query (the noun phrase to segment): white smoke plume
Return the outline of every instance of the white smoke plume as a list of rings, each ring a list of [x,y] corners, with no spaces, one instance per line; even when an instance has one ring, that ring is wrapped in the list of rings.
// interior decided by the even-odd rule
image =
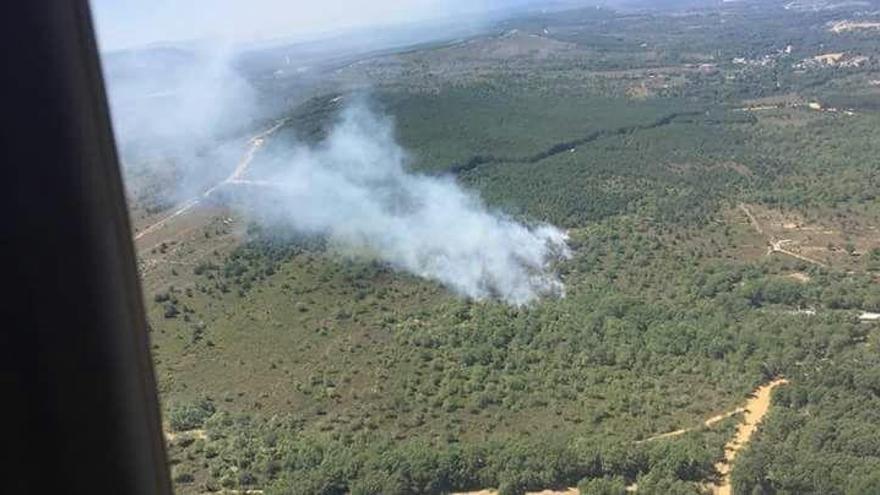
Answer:
[[[366,249],[394,267],[440,283],[467,297],[478,299],[496,297],[515,305],[526,304],[541,295],[563,295],[563,286],[551,270],[551,264],[556,258],[568,256],[565,233],[550,225],[525,226],[499,213],[490,212],[475,195],[461,188],[452,178],[422,175],[406,171],[406,152],[395,141],[392,125],[360,104],[348,108],[323,144],[313,147],[299,146],[271,159],[281,161],[283,170],[259,183],[271,185],[278,193],[268,194],[259,203],[263,219],[271,223],[286,225],[302,233],[324,235],[335,243],[355,249]]]
[[[236,70],[231,51],[211,47],[201,50],[165,48],[120,53],[104,60],[117,138],[125,161],[127,177],[131,179],[139,164],[170,162],[177,176],[165,192],[169,204],[176,204],[172,217],[185,214],[218,189],[241,191],[243,212],[270,227],[283,227],[310,235],[326,236],[333,244],[355,253],[368,253],[397,269],[436,281],[462,295],[474,299],[497,298],[514,305],[526,304],[542,295],[563,295],[563,286],[552,270],[553,261],[568,254],[565,233],[547,224],[526,225],[487,208],[476,195],[463,189],[453,178],[422,175],[407,170],[407,155],[395,140],[393,124],[362,103],[349,105],[322,144],[282,143],[281,132],[244,142],[261,117],[259,91]],[[247,181],[264,189],[236,186]],[[271,146],[261,146],[265,139],[272,140]],[[148,169],[154,176],[162,169]]]
[[[167,192],[171,200],[183,200],[219,181],[225,172],[221,164],[236,161],[241,153],[242,141],[234,138],[246,136],[259,112],[256,91],[250,83],[233,68],[233,51],[226,45],[216,43],[202,46],[162,46],[104,54],[104,67],[116,140],[127,173],[147,172],[174,174],[173,190]]]

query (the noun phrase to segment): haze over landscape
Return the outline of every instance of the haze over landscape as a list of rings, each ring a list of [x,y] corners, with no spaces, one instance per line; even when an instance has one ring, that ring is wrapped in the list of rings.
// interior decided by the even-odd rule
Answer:
[[[408,494],[425,493],[867,494],[880,492],[880,444],[873,413],[880,404],[880,196],[880,3],[869,1],[464,2],[455,0],[295,3],[274,1],[173,2],[93,2],[115,133],[126,183],[175,488],[180,493]]]
[[[246,184],[266,188],[259,201],[248,201],[242,213],[271,227],[282,225],[307,235],[325,235],[352,253],[362,249],[397,268],[443,283],[465,296],[480,299],[493,295],[512,304],[528,303],[540,294],[563,295],[563,284],[549,270],[552,259],[566,256],[565,233],[549,225],[525,226],[500,213],[487,211],[477,196],[445,178],[422,176],[406,171],[407,152],[395,142],[393,124],[386,118],[374,114],[362,96],[345,100],[341,120],[316,150],[301,146],[262,152],[261,159],[279,171]],[[131,54],[110,60],[108,84],[123,160],[133,164],[146,163],[147,172],[161,171],[164,163],[151,170],[152,162],[173,159],[178,171],[178,190],[168,190],[168,201],[192,202],[186,196],[207,196],[217,188],[216,170],[236,158],[228,156],[236,130],[272,116],[272,111],[257,103],[257,89],[235,70],[235,51],[228,43],[207,44],[189,53],[143,59]],[[455,6],[437,1],[435,14],[449,11]],[[225,180],[227,186],[244,182],[245,169],[240,169],[235,181]],[[144,63],[153,64],[153,70],[145,70]],[[309,15],[309,8],[296,14]]]
[[[162,0],[151,2],[140,0],[97,0],[92,4],[102,47],[107,50],[116,50],[141,47],[148,44],[206,40],[220,40],[240,42],[253,42],[271,40],[275,38],[305,38],[338,33],[353,30],[425,22],[435,22],[454,19],[474,24],[484,22],[489,16],[497,16],[538,2],[525,0],[503,1],[497,0],[378,0],[366,4],[354,3],[347,0],[328,0],[320,3],[277,0],[258,0],[245,3],[233,0],[196,0],[184,3]]]

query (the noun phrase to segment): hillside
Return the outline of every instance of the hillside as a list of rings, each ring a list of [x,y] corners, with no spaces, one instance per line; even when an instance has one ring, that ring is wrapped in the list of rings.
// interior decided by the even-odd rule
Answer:
[[[868,23],[868,8],[804,9],[746,1],[691,9],[589,9],[524,16],[494,25],[491,32],[450,43],[380,54],[328,70],[318,86],[247,134],[264,139],[255,148],[242,136],[228,170],[253,153],[245,173],[200,200],[200,205],[136,238],[150,319],[152,347],[166,418],[172,467],[178,492],[373,494],[435,493],[495,489],[505,494],[580,486],[581,493],[702,493],[721,481],[726,447],[744,416],[735,414],[708,426],[692,427],[742,405],[753,390],[783,376],[789,384],[774,391],[766,417],[732,465],[733,493],[870,493],[880,490],[880,444],[875,429],[879,384],[878,325],[858,318],[864,312],[880,312],[880,152],[880,31],[833,24],[856,18]],[[453,181],[479,197],[489,210],[526,223],[547,222],[567,231],[571,256],[552,263],[566,294],[517,306],[492,298],[468,300],[436,282],[397,269],[371,253],[354,252],[325,236],[265,225],[251,198],[272,196],[260,183],[286,164],[273,159],[297,141],[321,147],[348,104],[357,99],[390,118],[409,171]],[[142,233],[181,207],[156,199],[170,177],[146,177],[133,208],[135,225]],[[816,62],[814,56],[843,53],[834,63]],[[643,441],[682,428],[685,434]]]

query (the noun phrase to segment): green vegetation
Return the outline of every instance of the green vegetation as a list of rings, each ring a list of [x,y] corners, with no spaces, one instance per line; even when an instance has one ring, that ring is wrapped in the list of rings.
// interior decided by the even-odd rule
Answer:
[[[219,410],[204,424],[209,440],[173,447],[172,454],[209,466],[208,471],[195,473],[226,486],[245,486],[230,471],[245,468],[253,484],[286,493],[419,493],[491,486],[503,487],[510,493],[615,476],[665,494],[664,490],[695,490],[694,482],[708,478],[730,430],[712,430],[637,447],[630,442],[699,422],[716,412],[730,409],[755,385],[778,373],[796,378],[802,370],[862,344],[870,328],[854,321],[852,313],[829,303],[827,313],[814,317],[787,315],[789,309],[833,300],[833,294],[849,294],[855,303],[873,293],[869,283],[815,273],[815,280],[801,286],[782,277],[793,268],[791,261],[769,260],[758,263],[718,262],[711,246],[731,244],[721,226],[696,229],[676,241],[620,216],[612,221],[576,232],[572,243],[578,255],[563,268],[570,291],[566,298],[519,310],[494,303],[461,302],[427,283],[401,277],[372,262],[341,263],[317,252],[301,252],[281,261],[269,254],[253,257],[243,253],[271,253],[264,240],[247,245],[195,280],[198,288],[247,261],[245,273],[262,273],[272,265],[276,271],[244,292],[197,291],[191,300],[198,316],[220,307],[230,316],[209,321],[203,342],[183,341],[186,355],[226,359],[174,371],[175,397],[209,393]],[[461,466],[461,457],[481,460],[476,466]],[[277,383],[275,392],[260,383]],[[407,463],[428,455],[418,466]]]
[[[205,421],[214,414],[216,410],[213,404],[210,401],[204,400],[194,404],[187,404],[171,408],[168,415],[170,427],[174,431],[184,431],[191,430],[202,427]]]
[[[880,327],[857,321],[860,311],[879,311],[880,225],[877,93],[866,82],[879,79],[877,34],[831,34],[825,25],[841,12],[798,12],[746,2],[681,16],[616,14],[606,10],[534,16],[505,23],[505,35],[399,55],[403,69],[389,76],[367,63],[363,70],[377,80],[373,101],[395,119],[399,140],[411,153],[411,168],[423,173],[452,175],[495,209],[531,221],[548,221],[569,230],[573,257],[557,265],[567,296],[522,307],[460,299],[436,285],[395,271],[374,260],[340,252],[331,241],[250,227],[236,248],[193,251],[189,265],[146,275],[156,366],[171,431],[205,429],[205,439],[178,435],[169,447],[177,485],[181,493],[258,488],[270,493],[379,494],[439,493],[493,487],[508,495],[528,490],[579,486],[583,493],[619,494],[635,482],[639,493],[698,493],[718,476],[714,469],[738,417],[673,438],[639,442],[657,434],[698,425],[708,417],[735,408],[756,385],[782,375],[792,383],[777,390],[769,416],[733,469],[734,493],[872,493],[880,490],[880,441],[875,430],[880,390]],[[326,92],[293,110],[289,126],[266,146],[287,146],[290,136],[319,141],[339,109],[337,87],[330,83]],[[858,67],[797,66],[805,58],[832,51],[876,57]],[[767,255],[768,241],[802,233],[797,250],[826,260],[821,265],[779,253]],[[540,42],[552,54],[490,58],[484,46]],[[740,209],[739,204],[759,205],[767,214],[759,234]],[[804,103],[815,100],[855,109],[853,114],[809,109]],[[790,215],[819,230],[785,226]],[[860,88],[853,100],[839,98],[854,86]],[[149,255],[166,256],[167,245]]]
[[[816,363],[802,363],[800,372],[794,373],[792,386],[782,389],[775,398],[774,408],[778,411],[771,416],[757,441],[745,453],[734,472],[734,489],[739,493],[799,493],[864,494],[878,492],[880,480],[877,475],[880,464],[880,438],[876,429],[878,404],[880,359],[876,351],[877,334],[872,332],[860,346],[848,346],[841,343],[839,338],[828,344],[838,348],[828,353],[831,357]]]

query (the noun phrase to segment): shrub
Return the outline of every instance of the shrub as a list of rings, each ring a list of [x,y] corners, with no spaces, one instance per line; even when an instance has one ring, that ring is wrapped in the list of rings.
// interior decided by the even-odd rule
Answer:
[[[587,478],[581,481],[578,485],[579,493],[590,495],[626,495],[626,484],[622,477],[603,477],[601,478]]]
[[[208,400],[203,400],[196,404],[192,404],[180,405],[172,408],[169,413],[169,420],[170,426],[173,431],[185,431],[195,429],[203,426],[205,421],[214,414],[215,408],[212,402]]]

